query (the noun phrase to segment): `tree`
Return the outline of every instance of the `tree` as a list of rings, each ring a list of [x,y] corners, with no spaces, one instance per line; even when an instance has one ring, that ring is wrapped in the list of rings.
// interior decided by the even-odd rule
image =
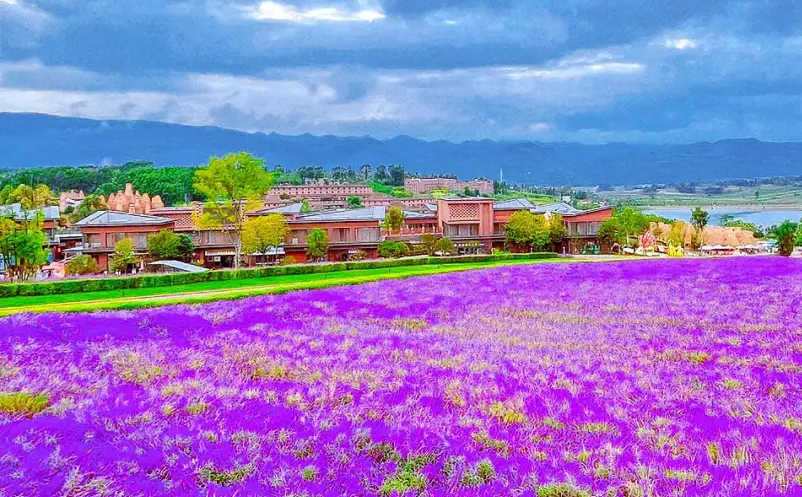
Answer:
[[[549,225],[544,216],[540,215],[535,215],[529,211],[519,211],[511,215],[506,226],[506,236],[508,241],[515,245],[524,245],[530,250],[544,248],[549,242]]]
[[[11,202],[19,202],[23,210],[32,210],[41,208],[45,206],[56,204],[56,200],[51,190],[47,185],[41,184],[35,187],[24,184],[21,184],[12,191],[10,198]]]
[[[450,255],[455,253],[455,248],[452,241],[447,238],[440,238],[437,242],[434,248],[434,252],[443,255]]]
[[[222,157],[212,157],[208,165],[196,171],[194,186],[207,200],[202,213],[197,219],[197,223],[200,228],[218,228],[227,233],[235,249],[234,268],[239,268],[242,255],[242,233],[248,211],[260,206],[266,193],[272,185],[273,175],[265,170],[263,160],[244,152],[240,152]]]
[[[306,198],[305,198],[301,200],[301,210],[300,208],[301,213],[307,213],[311,212],[311,208],[309,202]]]
[[[616,212],[614,217],[618,218],[618,225],[623,232],[625,243],[629,244],[630,238],[635,238],[647,231],[650,226],[650,219],[640,211],[631,207],[627,207],[619,212]]]
[[[318,261],[326,257],[328,254],[329,239],[327,231],[315,227],[309,234],[307,238],[307,254],[308,258],[314,261]]]
[[[395,164],[397,165],[391,165],[388,169],[389,183],[394,186],[404,186],[405,172],[403,166]]]
[[[790,221],[785,221],[776,228],[774,232],[777,241],[778,253],[784,256],[790,256],[792,253],[797,240],[797,230],[798,228],[796,224]]]
[[[361,197],[357,196],[349,196],[348,199],[349,207],[352,208],[358,208],[362,207],[362,201]]]
[[[243,248],[246,253],[250,253],[265,254],[270,250],[280,246],[284,243],[285,238],[289,235],[289,229],[285,217],[281,214],[272,214],[265,216],[251,217],[246,221],[243,232]]]
[[[189,257],[193,253],[195,248],[192,239],[187,235],[181,234],[177,234],[171,230],[165,229],[154,235],[148,239],[148,249],[150,254],[153,258],[158,260],[185,259]]]
[[[674,221],[671,225],[668,235],[668,243],[682,248],[685,244],[687,229],[687,224],[681,221]]]
[[[11,184],[6,184],[0,191],[0,205],[4,205],[12,203],[12,195],[15,187]]]
[[[383,227],[388,230],[393,231],[399,230],[403,226],[406,216],[404,212],[400,207],[396,206],[392,206],[387,210],[383,224]]]
[[[563,222],[563,217],[559,214],[552,214],[549,223],[548,231],[549,241],[550,244],[554,250],[561,246],[563,241],[567,235],[567,230]]]
[[[709,217],[709,213],[700,208],[696,207],[691,213],[691,223],[695,229],[698,235],[699,239],[699,245],[704,245],[704,229],[708,223]]]
[[[431,256],[435,253],[437,244],[441,237],[435,234],[428,233],[420,235],[420,242],[427,254]]]
[[[600,242],[611,245],[616,245],[614,244],[622,245],[626,243],[626,241],[623,228],[622,228],[618,219],[613,216],[602,223],[599,228],[597,235]]]
[[[382,183],[388,182],[389,178],[387,174],[387,169],[385,165],[381,164],[376,168],[376,172],[374,176],[375,181]]]
[[[40,267],[47,262],[46,239],[45,235],[40,228],[38,223],[25,223],[20,225],[12,219],[4,218],[0,220],[0,253],[5,261],[9,278],[18,281],[25,281],[34,276]]]
[[[103,201],[100,195],[92,194],[85,196],[84,200],[76,207],[74,211],[69,214],[68,219],[72,222],[77,222],[93,213],[97,211],[106,209],[107,205]]]
[[[136,258],[133,241],[129,238],[124,238],[116,243],[115,249],[109,260],[109,268],[112,273],[127,273],[130,266],[136,263]]]
[[[361,166],[360,171],[362,178],[366,181],[370,179],[372,171],[372,167],[371,164],[366,163]]]
[[[92,256],[85,254],[80,254],[68,261],[65,265],[65,271],[67,275],[82,275],[95,274],[99,272],[98,264]]]
[[[408,255],[409,251],[409,247],[403,242],[386,240],[379,245],[378,252],[381,257],[388,258],[399,258]]]

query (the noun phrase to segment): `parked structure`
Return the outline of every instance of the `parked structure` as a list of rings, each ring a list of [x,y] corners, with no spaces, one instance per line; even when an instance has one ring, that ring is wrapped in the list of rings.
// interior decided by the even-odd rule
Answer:
[[[414,194],[420,194],[429,193],[435,190],[462,191],[466,188],[472,190],[476,190],[482,195],[488,195],[493,194],[494,190],[492,181],[478,179],[470,181],[463,181],[453,178],[405,178],[404,183],[404,188]]]

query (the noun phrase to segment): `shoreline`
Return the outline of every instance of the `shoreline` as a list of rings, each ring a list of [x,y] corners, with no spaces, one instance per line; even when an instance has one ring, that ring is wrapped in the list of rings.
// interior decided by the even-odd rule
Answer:
[[[721,211],[725,210],[742,211],[800,211],[802,214],[802,204],[776,205],[760,205],[738,204],[713,205],[698,204],[694,205],[639,205],[639,207],[645,210],[661,209],[670,210],[685,210],[700,207],[705,210],[710,211]]]

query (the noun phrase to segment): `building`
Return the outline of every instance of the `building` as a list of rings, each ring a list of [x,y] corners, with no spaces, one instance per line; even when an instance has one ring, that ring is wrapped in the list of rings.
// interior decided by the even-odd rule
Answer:
[[[141,214],[149,214],[152,210],[163,208],[164,204],[159,194],[151,197],[146,193],[142,194],[138,190],[134,192],[132,183],[127,183],[124,190],[110,194],[108,198],[103,200],[109,210],[114,211]]]
[[[112,211],[98,211],[73,224],[74,227],[80,229],[82,237],[82,242],[67,251],[72,254],[87,254],[95,258],[101,271],[108,270],[109,257],[114,251],[116,245],[121,239],[128,238],[133,241],[136,252],[141,255],[146,254],[148,249],[148,239],[163,229],[175,230],[175,220],[162,217]]]
[[[462,191],[466,188],[472,190],[476,190],[482,195],[490,195],[494,193],[494,189],[492,181],[478,179],[470,181],[463,181],[453,178],[405,178],[404,185],[405,189],[414,194],[422,194],[429,193],[435,190]]]
[[[271,188],[267,195],[268,200],[278,198],[288,200],[294,200],[324,198],[332,199],[339,198],[346,198],[350,196],[368,196],[373,194],[373,189],[370,185],[354,184],[335,184],[313,183],[314,184],[296,185],[278,185]]]
[[[315,229],[322,229],[327,232],[329,239],[329,261],[342,261],[354,257],[377,258],[379,244],[387,238],[399,239],[418,236],[423,233],[437,233],[436,218],[433,214],[405,211],[405,224],[400,230],[391,233],[381,228],[386,216],[387,208],[381,206],[356,209],[348,209],[318,212],[301,215],[288,219],[290,233],[284,246],[285,255],[293,257],[298,263],[307,261],[306,251],[308,247],[307,238],[310,232]]]
[[[82,203],[85,198],[83,190],[78,191],[74,190],[66,192],[61,192],[59,199],[59,208],[61,212],[65,211],[69,208],[75,209]]]

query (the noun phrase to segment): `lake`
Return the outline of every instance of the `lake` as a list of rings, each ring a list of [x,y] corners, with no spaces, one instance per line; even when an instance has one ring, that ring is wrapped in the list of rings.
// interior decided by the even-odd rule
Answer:
[[[710,213],[709,219],[709,225],[717,226],[720,225],[721,217],[726,214],[732,215],[736,219],[766,227],[779,224],[786,220],[798,222],[802,219],[802,210],[764,210],[756,209],[752,210],[733,208],[718,208],[707,211]],[[662,208],[645,209],[644,213],[651,214],[671,219],[681,220],[686,222],[690,220],[692,207],[666,207]]]

